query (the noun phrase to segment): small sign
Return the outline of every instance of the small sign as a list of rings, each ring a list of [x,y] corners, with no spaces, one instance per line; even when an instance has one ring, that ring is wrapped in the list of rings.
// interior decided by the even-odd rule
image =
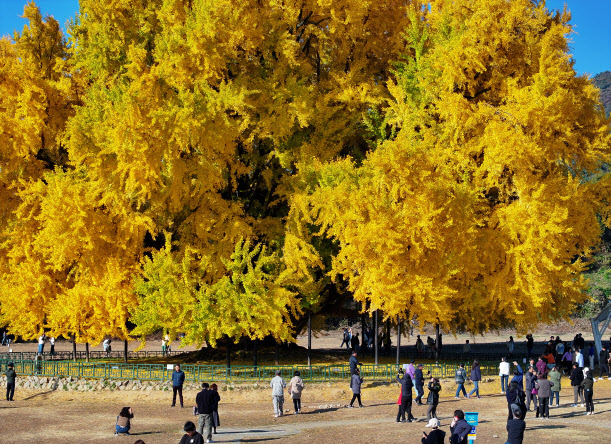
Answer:
[[[473,427],[477,426],[478,424],[478,412],[465,412],[465,419],[468,424]]]
[[[523,363],[526,364],[527,360],[526,358],[523,358]]]
[[[174,366],[174,364],[167,364],[167,370],[173,370]]]

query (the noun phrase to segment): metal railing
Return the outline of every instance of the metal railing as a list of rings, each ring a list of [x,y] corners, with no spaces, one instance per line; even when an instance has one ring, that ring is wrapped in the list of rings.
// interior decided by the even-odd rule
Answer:
[[[76,356],[76,360],[85,360],[88,354],[84,351],[77,351],[75,355],[72,351],[57,351],[52,354],[48,351],[41,354],[43,360],[73,360]],[[149,358],[172,357],[184,353],[184,351],[173,351],[169,352],[155,351],[128,351],[128,359],[144,359]],[[124,356],[124,351],[113,351],[108,353],[104,351],[89,351],[89,360],[123,360]],[[34,350],[30,352],[6,352],[0,353],[0,360],[10,359],[11,360],[35,360],[38,355]]]
[[[0,356],[0,364],[3,371],[9,361],[14,363],[16,372],[19,376],[34,375],[45,377],[72,377],[79,378],[163,381],[170,380],[172,369],[168,369],[166,364],[154,364],[94,363],[62,361],[22,360],[6,359]],[[348,365],[243,366],[203,365],[180,364],[188,381],[252,382],[269,381],[279,369],[283,378],[290,379],[295,371],[299,371],[303,380],[311,382],[329,382],[350,379],[350,370]],[[362,365],[359,370],[365,381],[391,381],[397,376],[397,366],[392,364],[382,365]],[[454,379],[458,363],[424,364],[424,373],[430,370],[433,377]],[[498,362],[481,362],[481,376],[498,375]]]

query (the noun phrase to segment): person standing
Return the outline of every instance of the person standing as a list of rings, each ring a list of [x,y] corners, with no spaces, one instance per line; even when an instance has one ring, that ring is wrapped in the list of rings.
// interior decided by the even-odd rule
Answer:
[[[587,369],[585,372],[586,374],[581,384],[583,391],[585,399],[586,413],[588,415],[594,415],[593,392],[594,379],[591,370]]]
[[[439,380],[436,378],[432,378],[428,385],[429,395],[428,393],[427,402],[428,406],[427,413],[427,420],[430,420],[432,418],[437,418],[436,414],[436,410],[439,402],[439,394],[441,387]]]
[[[456,389],[455,399],[460,399],[459,395],[462,390],[464,398],[468,398],[464,385],[467,378],[467,376],[464,363],[460,363],[460,364],[455,373],[455,381],[457,385],[457,391]]]
[[[510,338],[508,342],[508,348],[509,356],[512,356],[514,351],[515,346],[513,336],[510,336]]]
[[[548,375],[549,380],[553,383],[552,385],[551,392],[550,407],[559,407],[559,396],[561,389],[561,380],[562,374],[555,365],[550,371]],[[554,396],[556,401],[554,406]]]
[[[49,338],[50,348],[50,355],[53,356],[55,355],[55,337],[51,337]]]
[[[563,365],[564,370],[565,374],[570,375],[571,371],[572,371],[573,361],[573,355],[571,352],[570,348],[566,347],[565,346],[565,351],[563,355],[562,354],[561,362]]]
[[[535,372],[535,368],[531,365],[528,370],[525,376],[525,388],[527,404],[527,410],[530,411],[530,405],[532,400],[533,406],[535,411],[538,411],[538,407],[537,390],[535,387],[535,383],[537,379],[537,375]]]
[[[480,399],[479,390],[479,383],[481,380],[481,372],[479,362],[478,360],[474,360],[471,371],[471,379],[474,384],[474,387],[467,396],[469,399],[473,393],[476,393],[478,399]]]
[[[218,392],[209,389],[209,384],[205,382],[202,385],[202,390],[196,395],[196,402],[199,415],[198,426],[197,432],[205,437],[207,443],[212,443],[212,426],[214,406],[217,405],[220,399]]]
[[[555,347],[556,353],[556,360],[557,362],[561,360],[562,356],[564,355],[565,347],[564,343],[560,340],[559,336],[557,336],[557,342]]]
[[[293,401],[295,414],[301,413],[301,394],[304,388],[304,384],[299,371],[294,371],[294,377],[290,380],[288,388],[288,392],[291,397]]]
[[[412,393],[413,383],[410,376],[406,371],[403,375],[400,371],[396,378],[397,382],[401,385],[401,400],[398,411],[397,415],[396,422],[406,422],[406,414],[407,416],[407,422],[413,422],[414,418],[411,412],[412,402]]]
[[[357,361],[357,351],[353,349],[350,359],[349,358],[350,374],[352,375],[358,370],[358,366],[363,365]]]
[[[594,369],[595,359],[595,348],[593,343],[590,343],[589,346],[588,353],[589,363],[589,367],[592,371]]]
[[[583,388],[580,384],[583,382],[584,376],[582,370],[578,366],[577,362],[573,362],[573,369],[570,376],[571,384],[573,388],[574,398],[574,402],[571,407],[577,407],[578,403],[579,397],[581,398],[581,406],[584,407],[585,405],[584,403]]]
[[[17,375],[14,369],[14,364],[10,361],[7,366],[7,369],[5,374],[7,386],[6,387],[6,401],[14,401],[14,395]]]
[[[513,373],[514,377],[513,375],[512,382],[516,382],[520,390],[523,390],[524,386],[523,381],[523,371],[521,367],[516,360],[515,362],[514,360],[513,364],[516,368]]]
[[[514,418],[508,419],[506,429],[508,433],[506,444],[523,444],[524,433],[526,425],[523,416],[522,412],[518,409],[514,408],[512,412]]]
[[[424,393],[424,381],[423,368],[423,364],[419,363],[415,372],[413,380],[417,395],[415,402],[419,405],[423,405],[422,401],[422,397]]]
[[[41,355],[43,354],[44,350],[44,345],[46,340],[46,336],[44,332],[43,332],[41,336],[38,339],[38,354]]]
[[[549,403],[551,395],[551,388],[554,384],[547,379],[547,375],[543,374],[540,374],[535,382],[535,387],[538,392],[539,404],[539,408],[537,412],[536,417],[541,417],[549,419]]]
[[[286,383],[281,376],[281,371],[276,369],[275,376],[271,381],[270,386],[272,389],[272,394],[274,410],[274,416],[279,417],[283,416],[284,389],[286,387]]]
[[[467,444],[467,437],[472,427],[468,424],[464,418],[464,412],[461,410],[455,410],[454,412],[453,419],[450,426],[450,442],[453,444]]]
[[[161,342],[162,356],[166,356],[168,349],[169,339],[169,335],[165,334]]]
[[[580,348],[577,348],[575,352],[574,362],[577,362],[579,368],[582,369],[584,368],[584,358]]]
[[[218,407],[220,399],[220,395],[219,394],[218,399],[213,399],[213,406],[212,421],[213,433],[216,434],[217,432],[217,427],[220,427],[220,420],[218,412]],[[218,394],[218,388],[217,384],[214,383],[210,385],[210,389]]]
[[[419,334],[417,337],[417,338],[415,346],[416,346],[416,352],[417,358],[419,358],[423,356],[424,346],[424,344]]]
[[[359,333],[357,331],[356,335],[351,338],[351,347],[353,351],[359,351],[360,341],[359,337]]]
[[[439,429],[440,424],[438,418],[432,418],[425,427],[432,429],[428,436],[424,431],[421,441],[422,444],[444,444],[445,440],[446,433]]]
[[[502,357],[501,363],[499,365],[499,375],[501,379],[501,389],[502,389],[501,393],[504,394],[506,393],[509,381],[510,367],[510,365],[505,357]]]
[[[185,435],[183,435],[179,444],[203,444],[204,442],[203,436],[197,432],[195,424],[191,421],[187,421],[184,426]]]
[[[182,409],[184,407],[183,400],[183,386],[185,378],[185,375],[181,368],[179,364],[176,364],[171,376],[172,381],[173,393],[173,397],[171,407],[175,407],[177,394],[179,394],[180,405]]]
[[[357,368],[354,374],[352,374],[351,379],[350,387],[353,393],[353,396],[349,405],[352,408],[355,400],[358,400],[359,404],[359,407],[363,407],[361,399],[361,387],[364,379],[360,376],[360,372]],[[411,396],[411,390],[410,393]]]
[[[611,378],[611,375],[609,370],[609,366],[608,364],[610,356],[608,350],[607,350],[605,345],[603,344],[599,355],[600,375],[600,379],[602,379],[604,374],[605,373],[606,373],[608,378]]]
[[[106,338],[103,342],[103,349],[107,356],[110,354],[111,350],[111,340],[110,338]]]
[[[531,357],[532,355],[533,348],[534,344],[534,340],[532,334],[530,334],[530,333],[526,335],[527,351],[528,357]]]
[[[508,408],[508,420],[513,419],[513,407],[517,406],[520,402],[520,394],[521,396],[520,390],[516,382],[511,382],[508,387],[506,393],[506,397]]]

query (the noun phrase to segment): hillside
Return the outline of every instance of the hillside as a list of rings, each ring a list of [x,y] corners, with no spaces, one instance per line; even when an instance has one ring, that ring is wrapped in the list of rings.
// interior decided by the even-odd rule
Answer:
[[[611,109],[611,71],[607,71],[600,73],[593,78],[594,83],[601,91],[601,97],[607,116],[609,116]]]

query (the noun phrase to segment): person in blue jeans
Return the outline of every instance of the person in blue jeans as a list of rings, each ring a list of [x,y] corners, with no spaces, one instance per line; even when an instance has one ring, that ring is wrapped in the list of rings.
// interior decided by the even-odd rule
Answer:
[[[510,366],[507,361],[506,357],[502,357],[502,360],[499,366],[499,375],[501,379],[501,394],[505,394],[508,388],[510,371]]]
[[[123,407],[118,417],[117,416],[115,436],[120,433],[124,433],[125,435],[129,435],[129,432],[131,425],[130,421],[134,416],[133,412],[131,407]]]
[[[464,397],[466,398],[468,397],[465,389],[464,384],[467,378],[467,376],[464,363],[461,363],[459,367],[456,371],[455,377],[455,381],[457,384],[457,388],[455,396],[456,399],[459,399],[460,392],[462,391]]]
[[[474,383],[474,387],[467,396],[469,399],[474,392],[475,394],[476,392],[478,400],[480,398],[479,391],[479,383],[481,380],[481,372],[479,362],[478,360],[474,360],[471,371],[471,379]]]

